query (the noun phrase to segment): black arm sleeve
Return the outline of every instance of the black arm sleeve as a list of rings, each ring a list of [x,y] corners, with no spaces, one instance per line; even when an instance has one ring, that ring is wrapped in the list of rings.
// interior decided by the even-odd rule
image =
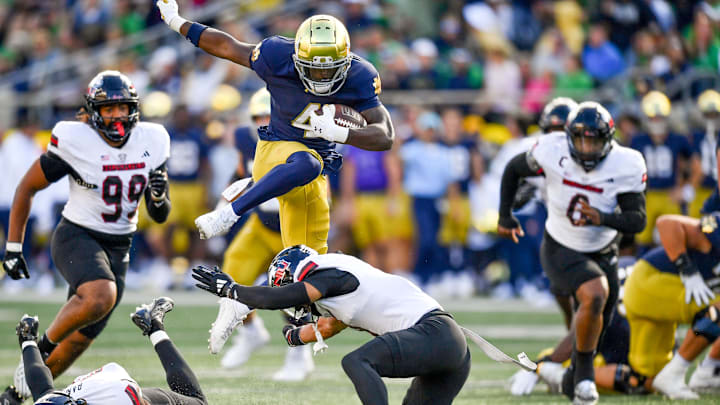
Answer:
[[[327,298],[350,293],[356,290],[359,285],[358,279],[351,273],[334,268],[319,269],[308,275],[304,280],[317,289],[321,294],[323,298]]]
[[[164,199],[159,202],[155,202],[152,200],[150,188],[146,187],[144,194],[145,201],[148,213],[153,220],[158,223],[164,223],[169,215],[171,208],[171,204],[169,196],[169,191],[167,191]]]
[[[34,400],[37,400],[44,395],[54,390],[52,376],[49,370],[43,360],[40,352],[37,346],[26,346],[22,352],[22,356],[26,378]]]
[[[291,308],[300,305],[306,305],[311,303],[305,287],[304,282],[299,282],[280,287],[254,286],[250,287],[233,284],[230,293],[230,297],[245,304],[250,308],[265,309],[278,309]]]
[[[499,215],[500,219],[512,217],[511,210],[519,184],[519,180],[525,177],[538,176],[542,174],[542,170],[538,167],[533,169],[530,165],[529,159],[533,159],[524,152],[513,157],[504,169],[501,183],[500,200]]]
[[[625,234],[633,234],[642,232],[646,225],[646,215],[645,198],[644,193],[636,192],[631,193],[625,193],[617,195],[618,206],[620,207],[620,213],[600,213],[601,217],[601,224],[608,227],[613,228]]]
[[[74,172],[70,165],[56,154],[52,152],[45,152],[40,158],[40,162],[41,168],[47,180],[52,183],[57,181],[66,175]]]

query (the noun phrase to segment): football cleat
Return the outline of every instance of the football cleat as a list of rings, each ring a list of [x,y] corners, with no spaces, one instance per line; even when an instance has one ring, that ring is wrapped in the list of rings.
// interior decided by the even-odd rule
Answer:
[[[249,359],[252,353],[269,343],[271,337],[259,316],[255,316],[252,322],[238,329],[238,333],[234,339],[233,344],[223,357],[221,361],[221,366],[228,369],[239,367],[246,363]]]
[[[13,382],[15,390],[21,397],[26,398],[32,398],[32,393],[26,379],[24,371],[24,363],[21,355],[21,357],[18,366],[17,366],[13,376]]]
[[[240,218],[234,211],[231,203],[222,208],[202,215],[198,217],[194,221],[198,229],[201,239],[207,239],[227,233]]]
[[[142,331],[144,335],[149,335],[153,329],[153,326],[158,327],[158,329],[162,329],[165,315],[174,308],[174,301],[168,297],[160,297],[155,299],[150,304],[144,304],[136,308],[135,312],[131,314],[131,319]]]
[[[21,405],[23,401],[23,397],[18,393],[15,387],[11,385],[11,386],[7,387],[5,391],[0,395],[0,405]]]
[[[686,368],[673,367],[674,362],[670,362],[654,377],[652,384],[652,388],[656,391],[668,397],[673,400],[688,400],[699,399],[698,394],[693,391],[685,382],[685,376]]]
[[[696,392],[705,393],[717,392],[720,391],[720,367],[712,365],[701,364],[701,365],[697,367],[691,377],[688,385],[690,389]]]
[[[535,372],[526,370],[519,370],[511,377],[510,382],[510,391],[511,395],[516,396],[522,396],[530,394],[537,383],[539,379],[538,375]]]
[[[596,386],[594,382],[590,380],[582,380],[575,386],[574,393],[573,405],[593,405],[597,403],[599,399],[599,395]]]
[[[38,337],[39,322],[37,316],[32,317],[25,313],[16,327],[16,333],[19,339],[20,346],[26,341],[37,341]]]
[[[217,317],[210,330],[210,336],[208,340],[210,353],[215,354],[219,353],[237,326],[241,325],[243,321],[251,310],[245,305],[237,301],[227,298],[222,298],[218,301],[219,305],[219,311]]]
[[[305,346],[289,347],[286,356],[284,364],[282,368],[272,376],[273,381],[296,382],[304,380],[315,368],[310,346]]]

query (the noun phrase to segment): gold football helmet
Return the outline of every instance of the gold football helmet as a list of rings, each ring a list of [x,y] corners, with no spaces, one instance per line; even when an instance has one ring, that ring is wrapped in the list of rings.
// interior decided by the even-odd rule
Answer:
[[[344,25],[336,18],[329,15],[315,15],[305,20],[298,29],[295,39],[295,52],[293,56],[294,65],[307,91],[313,94],[321,96],[328,96],[337,92],[345,82],[351,62],[350,45],[349,35]]]
[[[671,103],[666,95],[659,91],[651,91],[642,98],[641,105],[643,113],[649,118],[664,117],[669,117],[671,110]]]
[[[709,117],[715,117],[720,116],[720,93],[712,89],[710,89],[703,92],[698,98],[697,104],[700,111],[704,116]]]
[[[251,117],[267,116],[270,115],[271,109],[271,98],[270,94],[266,88],[262,88],[254,93],[251,97],[249,101],[249,112]]]

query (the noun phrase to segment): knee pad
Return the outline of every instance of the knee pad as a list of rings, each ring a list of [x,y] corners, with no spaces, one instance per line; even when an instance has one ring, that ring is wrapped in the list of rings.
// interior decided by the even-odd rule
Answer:
[[[621,393],[631,395],[642,395],[650,393],[645,387],[646,377],[636,372],[630,367],[628,365],[618,364],[615,375],[613,386],[614,390]]]
[[[696,335],[705,337],[710,343],[714,342],[720,335],[720,322],[718,310],[712,305],[698,312],[694,317],[692,325],[692,329],[695,334]]]

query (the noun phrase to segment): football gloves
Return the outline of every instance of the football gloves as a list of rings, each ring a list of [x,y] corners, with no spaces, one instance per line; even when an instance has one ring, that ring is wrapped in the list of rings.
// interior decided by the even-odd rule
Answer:
[[[5,256],[3,260],[3,270],[14,280],[25,278],[29,279],[28,267],[22,252],[22,244],[20,243],[7,242]]]
[[[310,115],[310,126],[312,130],[310,133],[306,133],[305,138],[321,138],[331,142],[342,143],[346,143],[349,133],[349,128],[343,127],[335,123],[334,117],[335,113],[335,105],[324,105],[322,108],[322,115],[317,115],[317,110],[312,112]]]
[[[685,288],[685,301],[688,305],[693,299],[697,305],[701,307],[707,305],[714,299],[715,295],[705,282],[699,272],[696,272],[688,276],[681,274],[680,276]]]
[[[178,5],[176,0],[159,0],[155,3],[161,13],[161,17],[170,28],[179,33],[181,26],[188,21],[178,15]]]
[[[149,177],[149,186],[151,193],[152,200],[156,202],[164,200],[167,194],[168,186],[168,179],[167,172],[160,169],[157,169],[150,172]]]
[[[219,270],[217,266],[212,269],[202,265],[192,268],[193,273],[192,276],[197,282],[196,287],[214,294],[220,297],[234,298],[231,296],[232,288],[235,284],[232,278],[227,274]]]
[[[38,333],[39,325],[38,316],[29,316],[28,314],[24,314],[16,327],[16,333],[18,337],[20,345],[27,341],[32,341],[37,342],[38,338]]]

